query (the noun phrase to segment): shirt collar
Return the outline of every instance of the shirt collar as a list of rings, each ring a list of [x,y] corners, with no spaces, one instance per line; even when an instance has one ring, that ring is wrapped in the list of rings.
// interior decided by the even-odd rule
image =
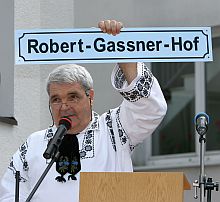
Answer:
[[[93,130],[93,131],[95,130],[99,130],[99,115],[95,112],[93,110],[92,115],[92,119],[91,121],[85,129],[81,132],[80,133],[80,134],[85,133],[90,130],[90,131]],[[50,140],[53,136],[55,133],[57,129],[56,126],[50,126],[46,131],[45,133],[44,140]]]

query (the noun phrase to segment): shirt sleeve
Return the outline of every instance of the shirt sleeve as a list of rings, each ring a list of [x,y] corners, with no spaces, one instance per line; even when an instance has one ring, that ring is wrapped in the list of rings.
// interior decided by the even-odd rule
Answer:
[[[162,120],[166,113],[167,105],[157,79],[153,75],[150,70],[146,67],[144,63],[137,63],[137,76],[129,85],[126,81],[123,73],[117,64],[112,73],[112,84],[115,89],[124,97],[123,101],[118,111],[118,116],[119,122],[123,130],[129,138],[130,144],[135,146],[143,141],[146,137],[150,136]]]
[[[22,144],[13,156],[7,169],[3,177],[2,178],[0,185],[0,201],[3,202],[8,202],[15,201],[15,185],[16,181],[15,177],[16,171],[20,171],[19,193],[19,201],[22,202],[26,200],[28,196],[28,177],[27,173],[28,169],[28,165],[25,157],[27,152],[28,144],[26,141],[24,144]]]

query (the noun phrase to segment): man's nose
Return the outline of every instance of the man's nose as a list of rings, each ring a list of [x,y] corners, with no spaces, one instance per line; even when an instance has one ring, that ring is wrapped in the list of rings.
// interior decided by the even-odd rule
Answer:
[[[60,108],[61,109],[63,109],[64,110],[69,108],[69,104],[66,102],[62,102]]]

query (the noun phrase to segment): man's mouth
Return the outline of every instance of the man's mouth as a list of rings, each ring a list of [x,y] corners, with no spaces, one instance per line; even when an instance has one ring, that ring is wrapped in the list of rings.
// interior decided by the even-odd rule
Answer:
[[[74,113],[70,113],[66,114],[62,114],[61,118],[62,116],[62,118],[65,117],[72,118],[76,118],[76,114]]]
[[[76,118],[76,115],[70,115],[67,117],[72,118]]]

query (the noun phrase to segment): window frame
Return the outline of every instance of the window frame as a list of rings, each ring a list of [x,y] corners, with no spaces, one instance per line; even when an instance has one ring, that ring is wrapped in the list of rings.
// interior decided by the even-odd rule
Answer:
[[[135,166],[133,170],[137,171],[154,170],[175,168],[194,167],[198,167],[200,164],[200,150],[199,135],[195,129],[195,152],[179,154],[164,155],[152,156],[152,137],[147,138],[149,140],[144,142],[144,153],[146,154],[144,158],[144,166]],[[206,79],[205,62],[194,62],[195,74],[195,89],[194,87],[195,93],[195,114],[206,111]],[[216,151],[205,151],[204,161],[205,165],[220,165],[220,150]],[[219,26],[212,29],[213,34],[212,38],[220,37],[220,26]],[[151,63],[149,66],[151,67]]]

